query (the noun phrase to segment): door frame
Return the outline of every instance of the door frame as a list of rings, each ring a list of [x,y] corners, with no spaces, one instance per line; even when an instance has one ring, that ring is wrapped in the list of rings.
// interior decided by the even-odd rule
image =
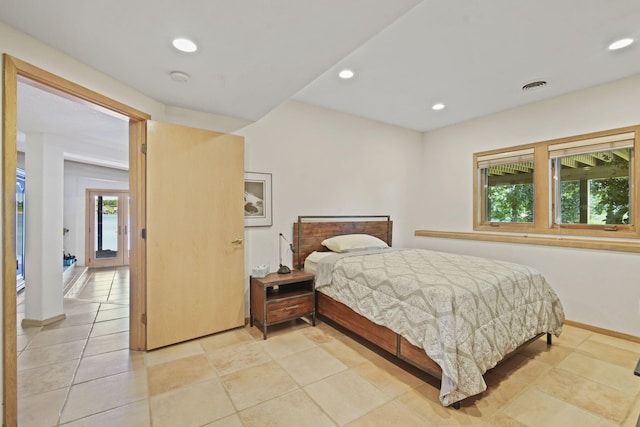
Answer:
[[[146,177],[146,167],[142,149],[146,141],[146,121],[152,117],[147,114],[27,63],[7,54],[3,54],[3,71],[2,122],[2,221],[3,237],[2,242],[3,316],[3,426],[17,426],[17,357],[15,247],[15,172],[17,161],[17,86],[19,81],[112,115],[129,117],[129,188],[131,199],[131,232],[130,283],[130,349],[135,350],[146,350],[146,331],[143,319],[146,303],[146,247],[140,231],[146,227]]]
[[[100,189],[86,189],[85,194],[85,261],[86,267],[108,267],[129,266],[129,252],[130,248],[128,244],[129,226],[129,190]],[[96,232],[95,215],[95,207],[93,196],[99,194],[118,198],[118,224],[121,228],[118,234],[118,250],[122,252],[118,257],[97,259],[95,255],[96,249],[94,246],[94,233]]]

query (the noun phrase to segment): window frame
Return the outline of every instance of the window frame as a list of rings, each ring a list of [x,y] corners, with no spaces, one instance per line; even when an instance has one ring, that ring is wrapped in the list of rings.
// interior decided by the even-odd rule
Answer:
[[[474,174],[473,227],[474,231],[512,232],[602,237],[631,238],[640,238],[640,169],[640,125],[636,125],[557,139],[474,153],[473,158]],[[630,177],[630,224],[615,225],[605,224],[559,224],[555,222],[557,205],[553,163],[549,147],[567,143],[573,143],[579,146],[581,141],[586,141],[626,133],[633,133],[633,145],[629,171]],[[534,149],[534,168],[533,172],[534,198],[534,223],[490,222],[486,220],[486,204],[484,197],[482,170],[479,166],[479,160],[486,157],[505,156],[512,152],[516,152],[530,148]]]
[[[536,215],[535,202],[535,171],[536,167],[534,146],[519,146],[506,150],[493,150],[489,152],[479,153],[474,154],[474,163],[476,166],[476,171],[475,175],[478,185],[475,186],[477,193],[476,197],[480,209],[477,213],[477,218],[480,223],[487,227],[517,230],[529,230],[534,224]],[[483,172],[492,166],[522,162],[525,157],[530,157],[534,164],[533,176],[534,178],[534,203],[533,210],[534,222],[496,222],[488,221],[485,217],[488,212],[487,200],[485,196],[487,184],[487,176]]]

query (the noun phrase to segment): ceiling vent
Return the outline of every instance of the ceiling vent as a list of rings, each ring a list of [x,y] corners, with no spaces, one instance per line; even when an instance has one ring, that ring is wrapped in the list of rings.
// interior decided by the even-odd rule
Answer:
[[[522,91],[527,91],[541,88],[547,84],[547,82],[543,80],[540,80],[536,81],[530,82],[522,86]]]

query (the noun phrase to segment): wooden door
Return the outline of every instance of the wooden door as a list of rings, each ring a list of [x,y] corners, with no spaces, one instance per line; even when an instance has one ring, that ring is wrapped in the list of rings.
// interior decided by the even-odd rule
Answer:
[[[147,230],[147,350],[184,341],[244,325],[244,216],[243,212],[244,142],[242,137],[157,122],[147,121]]]

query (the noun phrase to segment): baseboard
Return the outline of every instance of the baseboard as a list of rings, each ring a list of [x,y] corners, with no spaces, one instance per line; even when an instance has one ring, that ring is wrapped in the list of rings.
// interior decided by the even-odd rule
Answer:
[[[569,320],[565,320],[564,324],[587,330],[605,335],[630,341],[640,343],[640,337],[611,330],[606,329],[582,323]]]
[[[65,298],[76,298],[79,293],[81,292],[84,287],[86,280],[88,276],[88,267],[84,266],[76,266],[76,276],[66,284],[63,290],[63,294]]]
[[[40,326],[38,327],[46,326],[51,324],[65,319],[67,315],[63,313],[44,320],[28,319],[26,318],[22,320],[21,325],[24,327],[29,327]]]

